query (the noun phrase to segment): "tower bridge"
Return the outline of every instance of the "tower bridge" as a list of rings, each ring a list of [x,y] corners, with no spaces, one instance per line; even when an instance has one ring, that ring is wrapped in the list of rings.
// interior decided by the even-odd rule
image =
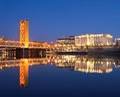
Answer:
[[[25,42],[14,41],[8,40],[3,40],[5,41],[0,41],[0,48],[26,48],[25,43]],[[48,48],[53,48],[54,46],[48,43],[44,43],[34,42],[29,42],[28,47],[29,48],[39,48],[48,49],[46,48],[50,49]]]
[[[27,20],[22,20],[20,21],[19,32],[19,41],[6,40],[1,38],[0,39],[0,48],[39,48],[37,49],[42,48],[44,49],[49,48],[47,49],[53,48],[54,45],[52,45],[49,43],[43,42],[45,43],[41,42],[30,42],[29,39],[29,21]]]
[[[20,20],[19,33],[19,41],[5,40],[7,39],[0,38],[0,51],[4,52],[4,51],[8,53],[11,52],[9,53],[14,53],[15,51],[16,55],[16,56],[23,57],[29,57],[29,52],[32,52],[33,54],[37,54],[37,56],[40,54],[47,53],[51,53],[55,47],[56,46],[50,43],[44,42],[30,42],[29,39],[29,21],[27,20],[22,20],[21,22]]]

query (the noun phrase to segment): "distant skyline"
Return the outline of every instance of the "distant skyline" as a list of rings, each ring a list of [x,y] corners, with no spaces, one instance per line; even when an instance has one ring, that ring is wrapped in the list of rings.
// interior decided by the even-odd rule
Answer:
[[[13,40],[19,40],[19,23],[20,21],[25,19],[29,20],[30,34],[30,41],[45,41],[49,42],[54,41],[59,38],[66,36],[71,36],[84,34],[91,33],[95,34],[96,33],[103,33],[103,34],[107,33],[111,34],[115,37],[120,37],[120,1],[118,0],[0,0],[0,37],[4,36],[5,38]]]

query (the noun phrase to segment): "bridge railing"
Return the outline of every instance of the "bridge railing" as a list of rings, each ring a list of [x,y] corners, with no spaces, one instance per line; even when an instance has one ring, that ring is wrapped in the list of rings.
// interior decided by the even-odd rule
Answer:
[[[5,41],[0,41],[0,47],[15,47],[24,48],[25,46],[25,42],[14,41],[8,40],[3,40]],[[51,44],[45,43],[33,42],[29,42],[28,44],[28,48],[52,48],[54,47],[49,45]]]

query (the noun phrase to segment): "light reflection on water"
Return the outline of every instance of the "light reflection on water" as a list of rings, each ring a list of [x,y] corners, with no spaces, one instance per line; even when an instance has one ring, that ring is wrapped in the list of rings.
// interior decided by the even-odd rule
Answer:
[[[61,68],[65,68],[71,70],[87,73],[109,73],[113,71],[113,67],[118,68],[120,67],[120,59],[113,58],[97,57],[99,58],[93,57],[83,56],[67,55],[59,55],[57,56],[48,56],[44,58],[33,58],[25,59],[27,58],[22,59],[10,60],[0,60],[0,69],[11,68],[9,67],[14,67],[18,66],[19,68],[19,72],[20,86],[25,86],[25,88],[28,84],[28,78],[29,70],[29,66],[39,65],[44,64],[44,65],[49,64],[49,65],[51,64],[55,64],[56,67]]]
[[[89,56],[83,56],[67,55],[60,55],[56,56],[47,56],[43,58],[33,58],[25,59],[27,58],[19,59],[4,59],[0,60],[0,69],[3,70],[3,74],[4,73],[4,69],[14,67],[19,67],[19,86],[22,87],[27,87],[29,86],[29,82],[30,76],[31,76],[29,72],[30,72],[30,67],[39,66],[46,66],[46,69],[48,65],[56,66],[55,67],[62,71],[62,69],[72,71],[70,72],[74,71],[81,74],[81,73],[86,74],[97,74],[97,76],[101,75],[102,74],[107,74],[114,72],[115,69],[120,67],[120,60],[119,58],[111,57],[105,57]],[[55,72],[57,76],[58,72]],[[38,73],[37,75],[39,75]],[[106,75],[108,76],[110,75]],[[5,88],[7,88],[6,86]]]

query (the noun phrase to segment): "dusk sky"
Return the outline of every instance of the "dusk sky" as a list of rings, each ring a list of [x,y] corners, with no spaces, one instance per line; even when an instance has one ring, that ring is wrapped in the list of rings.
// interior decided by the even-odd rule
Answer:
[[[89,33],[109,33],[113,35],[115,37],[120,37],[120,0],[0,0],[0,37],[4,36],[5,38],[13,40],[18,40],[19,38],[19,24],[20,20],[28,19],[29,20],[30,32],[30,41],[46,41],[51,42],[49,41],[54,41],[58,38],[71,35],[79,35]]]

